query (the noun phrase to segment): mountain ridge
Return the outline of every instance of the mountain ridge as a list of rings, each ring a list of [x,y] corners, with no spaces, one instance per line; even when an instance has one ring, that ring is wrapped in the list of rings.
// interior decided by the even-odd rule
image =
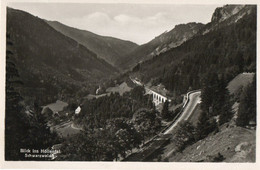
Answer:
[[[246,6],[244,5],[224,5],[226,6],[216,8],[212,16],[211,22],[221,22],[236,14],[242,9]]]
[[[221,73],[226,73],[227,78],[229,79],[243,71],[254,72],[256,63],[255,59],[256,55],[256,41],[255,37],[256,31],[256,10],[255,6],[245,6],[241,11],[235,14],[235,16],[221,22],[213,28],[211,23],[206,25],[206,29],[212,27],[211,31],[204,34],[205,28],[202,29],[190,39],[179,46],[171,49],[135,66],[129,74],[136,76],[145,83],[149,82],[155,85],[161,83],[165,85],[166,89],[182,94],[190,88],[195,89],[200,88],[200,77],[202,78],[206,73],[218,70]],[[248,15],[243,15],[243,17],[235,22],[238,16],[243,12],[248,10],[251,11]],[[191,88],[188,84],[192,85]]]
[[[199,31],[198,35],[202,34],[203,35],[211,31],[219,29],[224,26],[230,25],[239,21],[240,19],[249,14],[252,13],[253,5],[225,5],[225,6],[217,8],[216,9],[212,15],[212,18],[210,23],[206,24],[204,28]]]
[[[69,37],[73,39],[87,48],[96,53],[98,57],[103,59],[110,64],[118,68],[121,66],[114,64],[118,61],[117,60],[121,61],[122,59],[121,57],[128,53],[134,49],[139,46],[137,44],[130,41],[129,41],[107,36],[103,36],[93,33],[89,31],[71,27],[61,23],[57,21],[48,21],[46,20],[44,21],[56,30]]]
[[[191,38],[202,28],[203,24],[199,23],[191,22],[192,23],[182,24],[176,25],[173,29],[168,32],[165,32],[156,37],[147,43],[144,44],[138,47],[128,54],[127,55],[126,59],[124,62],[118,63],[118,65],[122,65],[123,69],[126,70],[130,69],[136,65],[138,63],[151,59],[151,58],[167,51],[172,48],[174,48],[180,45],[186,41]]]

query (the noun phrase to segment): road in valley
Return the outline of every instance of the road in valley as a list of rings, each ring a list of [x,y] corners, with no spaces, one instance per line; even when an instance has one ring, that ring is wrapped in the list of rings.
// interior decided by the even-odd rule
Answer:
[[[125,159],[122,161],[151,161],[150,156],[151,156],[158,150],[163,147],[164,144],[171,138],[172,134],[173,131],[179,122],[187,120],[193,113],[196,107],[200,102],[201,98],[200,99],[201,91],[197,90],[197,91],[190,92],[186,95],[188,99],[186,104],[184,104],[184,107],[179,116],[175,121],[173,119],[172,125],[170,125],[167,129],[162,131],[161,134],[155,136],[148,142],[145,145],[139,152],[134,153],[130,155]]]
[[[189,116],[190,117],[198,103],[200,102],[201,98],[200,99],[201,91],[197,91],[195,92],[189,93],[188,96],[188,100],[189,100],[183,111],[177,120],[174,122],[173,123],[163,134],[165,135],[167,134],[171,134],[172,132],[179,122],[183,121],[188,120]]]

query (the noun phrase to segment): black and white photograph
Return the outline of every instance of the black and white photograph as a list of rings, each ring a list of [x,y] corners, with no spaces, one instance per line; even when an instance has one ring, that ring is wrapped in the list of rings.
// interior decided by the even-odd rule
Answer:
[[[4,73],[3,86],[4,95],[3,112],[3,148],[4,162],[65,162],[146,162],[169,163],[179,162],[186,163],[256,163],[257,111],[257,3],[241,3],[237,4],[217,2],[211,3],[161,3],[114,1],[107,3],[103,1],[94,2],[82,1],[5,1],[4,12],[5,30],[1,36],[4,43],[1,58]]]

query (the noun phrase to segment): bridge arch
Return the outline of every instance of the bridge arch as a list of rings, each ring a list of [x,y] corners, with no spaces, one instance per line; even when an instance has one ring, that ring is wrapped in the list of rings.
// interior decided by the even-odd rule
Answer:
[[[151,90],[151,91],[153,98],[153,102],[156,106],[160,104],[161,103],[167,102],[165,101],[169,99],[168,98],[160,94],[158,94],[158,93]]]

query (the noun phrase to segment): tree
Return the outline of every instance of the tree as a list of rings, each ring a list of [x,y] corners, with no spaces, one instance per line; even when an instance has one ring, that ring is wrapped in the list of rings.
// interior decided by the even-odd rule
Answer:
[[[71,104],[70,102],[68,106],[69,110],[74,111],[77,109],[78,105],[77,103],[73,102],[71,102]]]
[[[240,73],[241,72],[243,72],[244,65],[245,61],[243,57],[243,53],[239,50],[237,54],[236,58],[235,62],[236,60],[236,65],[238,65]]]
[[[163,118],[164,119],[165,119],[169,120],[171,117],[169,109],[169,104],[168,100],[166,100],[163,105],[162,113],[161,114]]]
[[[215,100],[215,92],[218,79],[218,78],[217,74],[213,73],[209,73],[204,77],[203,82],[203,83],[201,95],[201,101],[202,99],[201,106],[202,110],[208,113],[209,114],[211,114],[211,110],[213,103],[214,98]]]
[[[62,145],[62,153],[57,160],[75,160],[80,161],[78,160],[85,161],[109,161],[118,160],[119,156],[126,157],[126,151],[130,151],[135,147],[139,146],[141,142],[140,134],[136,131],[132,124],[128,122],[123,118],[115,118],[117,119],[107,120],[105,128],[96,129],[92,132],[88,131],[83,131],[73,136],[68,138]]]
[[[6,99],[5,122],[5,159],[8,160],[19,160],[23,158],[21,154],[19,152],[23,145],[23,141],[25,140],[26,133],[29,127],[27,123],[28,123],[26,119],[24,114],[22,112],[22,105],[19,103],[23,100],[19,92],[18,94],[16,87],[21,84],[21,80],[20,82],[19,77],[18,71],[14,62],[14,58],[12,50],[12,46],[13,44],[10,39],[10,35],[8,33],[7,35],[6,58]]]
[[[211,121],[208,115],[205,111],[202,111],[200,114],[196,128],[196,140],[199,140],[204,138],[208,136],[208,134],[214,131],[215,130],[217,130],[217,125],[215,119],[211,119]]]
[[[225,78],[224,80],[224,75],[219,75],[212,73],[208,73],[205,77],[203,85],[201,97],[202,99],[201,107],[204,112],[209,116],[218,116],[219,114],[219,124],[221,125],[226,122],[230,121],[233,115],[230,100],[229,92],[227,88],[226,89],[227,84]]]
[[[139,109],[139,110],[135,112],[131,121],[133,122],[134,126],[138,132],[142,135],[142,139],[143,141],[149,137],[156,134],[156,132],[158,132],[161,127],[161,123],[156,116],[156,113],[153,109],[152,111],[147,109]]]
[[[44,108],[44,110],[42,112],[42,113],[45,117],[47,119],[51,119],[53,115],[53,111],[48,107]]]
[[[141,143],[141,137],[140,133],[137,132],[132,123],[131,123],[125,118],[115,118],[117,119],[112,119],[107,121],[107,124],[105,128],[104,127],[104,132],[108,135],[107,137],[104,141],[106,144],[109,140],[109,144],[112,150],[108,151],[110,152],[110,156],[112,156],[112,160],[115,159],[117,160],[120,154],[123,158],[126,156],[126,151],[130,151],[134,148],[139,146]],[[100,136],[98,139],[102,138],[103,139],[105,137]]]
[[[141,101],[142,100],[145,93],[145,90],[143,86],[139,86],[135,87],[135,88],[131,90],[131,97],[136,100],[139,101]]]
[[[187,121],[186,121],[178,124],[176,129],[177,129],[176,133],[175,133],[173,138],[175,145],[176,143],[177,149],[178,151],[182,151],[186,146],[192,144],[194,141],[195,143],[195,128],[192,124]]]
[[[81,132],[81,133],[74,135],[66,139],[65,142],[63,142],[61,149],[61,153],[58,158],[57,160],[61,160],[80,161],[91,161],[96,160],[95,157],[97,155],[93,154],[95,153],[96,143],[94,138],[87,133]]]
[[[249,121],[253,121],[256,122],[256,73],[253,79],[253,82],[246,87],[244,89],[240,97],[240,101],[237,118],[236,123],[239,126],[245,126],[249,124]]]
[[[216,98],[214,101],[213,108],[213,112],[217,113],[218,116],[219,114],[219,125],[221,125],[225,123],[230,121],[233,115],[230,99],[229,92],[227,88],[226,89],[227,84],[225,83],[223,75],[222,75],[220,79],[218,81],[216,92]]]

